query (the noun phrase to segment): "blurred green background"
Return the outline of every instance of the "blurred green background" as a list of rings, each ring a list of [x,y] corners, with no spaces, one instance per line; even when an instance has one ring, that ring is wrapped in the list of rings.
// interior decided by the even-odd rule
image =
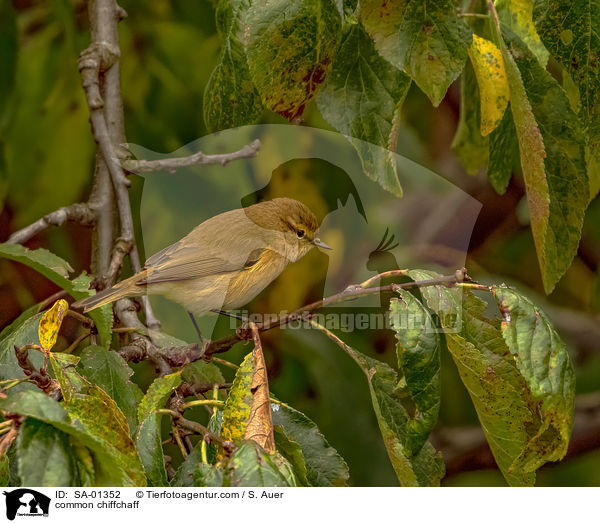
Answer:
[[[87,199],[90,190],[95,148],[77,68],[77,56],[89,43],[86,2],[63,0],[0,0],[0,201],[0,242],[13,231],[64,205]],[[505,196],[497,196],[482,173],[469,177],[450,148],[459,114],[459,87],[454,84],[441,106],[435,110],[419,89],[412,88],[404,105],[398,152],[439,174],[483,205],[470,239],[467,263],[471,276],[482,281],[511,283],[546,307],[566,341],[576,365],[579,394],[600,394],[600,198],[590,203],[578,257],[550,297],[544,297],[520,177],[514,177]],[[212,2],[204,0],[121,1],[129,16],[120,25],[122,90],[127,141],[160,153],[170,153],[207,134],[203,119],[203,92],[220,51]],[[353,486],[397,486],[371,406],[366,380],[354,362],[324,337],[315,332],[286,329],[265,333],[264,342],[273,394],[310,416],[349,464]],[[425,209],[434,218],[418,231],[432,244],[444,244],[456,225],[454,218],[463,212],[467,200],[422,190],[407,192],[395,224],[396,240],[403,241],[403,232],[424,224],[419,219]],[[291,308],[319,298],[324,286],[323,260],[316,251],[291,268],[247,308],[262,313],[278,308]],[[0,259],[0,329],[11,322],[25,308],[59,290],[42,277],[20,265]],[[538,485],[600,485],[600,439],[599,423],[579,454],[559,464],[546,466],[538,473]],[[45,247],[71,262],[76,274],[90,267],[90,230],[69,223],[61,228],[49,229],[26,243],[29,248]],[[440,435],[459,427],[477,426],[477,417],[449,355],[444,355]],[[300,192],[317,208],[325,208],[329,197],[339,193],[339,187],[312,175],[303,161],[288,166],[289,175],[269,187],[268,197]],[[394,365],[394,338],[390,332],[361,331],[340,334],[347,343],[370,355]],[[443,485],[506,485],[499,472],[472,461],[451,469]],[[169,333],[193,342],[193,330],[182,310],[175,314],[158,300],[156,304]],[[146,237],[142,178],[134,179],[131,199]],[[152,242],[159,246],[173,242],[174,225],[162,220],[153,230]],[[303,125],[329,129],[313,103],[307,108]],[[349,260],[331,259],[345,281],[355,276]],[[78,325],[67,320],[62,332],[62,347],[74,339]],[[249,348],[240,343],[224,357],[238,364]],[[384,270],[395,262],[382,255],[368,269]],[[260,123],[287,124],[281,117],[266,111]],[[371,199],[366,213],[377,213],[377,202]],[[226,332],[230,320],[222,320],[216,330]],[[381,235],[372,238],[367,253],[379,243]],[[270,176],[270,172],[257,172],[253,176]],[[300,280],[306,285],[289,285]]]

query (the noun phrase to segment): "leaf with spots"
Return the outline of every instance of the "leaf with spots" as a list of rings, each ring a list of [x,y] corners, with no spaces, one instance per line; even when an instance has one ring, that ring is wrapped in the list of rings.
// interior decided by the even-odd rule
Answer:
[[[560,460],[565,456],[569,441],[573,420],[575,389],[575,374],[566,346],[543,311],[529,300],[511,289],[496,286],[494,293],[497,303],[504,316],[501,329],[503,337],[510,351],[515,357],[516,366],[526,381],[533,397],[540,402],[542,425],[534,438],[530,441],[528,451],[523,452],[518,464],[528,470],[533,470],[547,461]]]
[[[466,22],[458,17],[455,3],[451,0],[393,0],[385,3],[380,0],[368,0],[361,4],[361,18],[367,30],[375,42],[375,46],[381,55],[392,64],[406,72],[425,93],[436,107],[441,103],[449,86],[453,83],[463,70],[471,43],[472,34]]]
[[[254,123],[261,115],[263,108],[259,94],[252,80],[245,53],[244,45],[241,40],[243,31],[242,20],[250,4],[249,0],[219,0],[216,10],[217,25],[224,40],[218,63],[211,75],[204,94],[204,119],[209,131],[216,131]]]
[[[77,390],[69,400],[60,403],[38,390],[30,390],[19,392],[7,398],[0,398],[0,408],[6,412],[14,412],[46,423],[71,436],[92,454],[94,466],[94,486],[145,486],[146,482],[139,458],[130,437],[125,419],[114,402],[98,387],[82,379],[78,384],[76,379],[72,385],[66,385],[65,380],[73,380],[72,366],[62,374],[61,388]],[[50,353],[53,366],[71,366],[71,364],[61,363],[56,360],[54,353]],[[86,452],[81,450],[80,460],[85,458]]]
[[[52,307],[42,315],[38,329],[38,335],[41,347],[49,352],[56,343],[59,331],[63,320],[69,308],[67,300],[61,299],[56,301]]]
[[[138,406],[138,421],[141,422],[154,413],[158,409],[162,408],[174,391],[182,382],[181,372],[176,372],[156,378],[151,384]]]
[[[415,455],[423,446],[437,422],[440,406],[441,383],[440,378],[441,356],[441,340],[429,310],[408,291],[398,290],[400,299],[392,299],[390,303],[389,320],[396,337],[396,352],[398,360],[398,367],[403,379],[398,391],[402,395],[411,418],[407,420],[405,444],[408,451]]]
[[[574,2],[570,0],[535,0],[533,16],[538,33],[550,53],[560,62],[579,89],[582,116],[586,126],[587,141],[586,146],[586,156],[588,169],[590,196],[594,197],[600,189],[600,17],[600,3],[596,0],[581,2]]]
[[[113,398],[127,419],[131,435],[135,434],[138,425],[137,412],[137,406],[143,395],[139,387],[129,379],[134,374],[131,368],[119,354],[100,346],[89,346],[83,349],[76,369],[81,375],[102,388]]]
[[[549,53],[538,35],[533,19],[533,14],[534,0],[497,0],[495,3],[499,16],[503,24],[510,28],[529,48],[534,54],[542,66],[546,67],[549,57]]]
[[[570,266],[579,246],[585,210],[589,201],[589,187],[585,162],[585,137],[581,120],[573,112],[565,92],[548,72],[544,70],[528,48],[513,34],[505,30],[504,38],[511,48],[506,54],[513,65],[513,84],[517,84],[519,77],[526,92],[526,102],[531,110],[532,121],[526,127],[522,125],[524,115],[520,107],[522,94],[518,87],[512,91],[513,116],[520,142],[521,160],[527,188],[532,226],[545,289],[548,294]],[[542,155],[528,148],[532,137],[538,145],[541,139]],[[535,177],[528,176],[532,163],[535,163]],[[537,179],[538,174],[545,179]]]
[[[275,448],[273,432],[273,424],[271,414],[269,389],[267,371],[258,331],[254,330],[253,335],[255,346],[252,352],[246,356],[237,372],[223,410],[222,437],[237,444],[243,441],[252,441],[258,444],[267,452],[273,452]]]
[[[242,441],[248,421],[253,400],[253,396],[251,390],[251,386],[256,367],[256,363],[253,354],[249,353],[245,357],[236,373],[235,377],[223,410],[223,415],[222,430],[221,434],[224,440],[232,441],[236,445]]]
[[[270,109],[291,121],[299,121],[307,103],[313,98],[324,81],[330,69],[339,43],[341,28],[341,16],[334,2],[330,0],[274,0],[267,3],[253,3],[246,12],[244,23],[247,28],[245,44],[251,75],[265,105]]]
[[[481,135],[488,136],[501,122],[509,100],[510,94],[502,54],[495,44],[474,34],[472,44],[469,50],[469,56],[475,72],[479,88],[481,104]]]
[[[325,119],[339,131],[347,136],[356,149],[366,174],[391,193],[398,196],[402,196],[402,188],[398,178],[396,162],[394,157],[401,107],[410,86],[410,78],[383,59],[376,52],[373,42],[360,23],[347,24],[332,70],[317,97],[318,106]]]
[[[502,326],[499,319],[486,317],[487,303],[468,290],[456,287],[433,286],[420,289],[427,305],[436,312],[445,331],[447,346],[458,369],[461,378],[470,395],[494,457],[507,482],[513,486],[534,485],[535,471],[546,462],[560,459],[568,441],[573,410],[573,379],[572,368],[563,344],[540,311],[524,298],[507,289],[495,287],[494,291],[505,315],[505,322]],[[411,278],[418,281],[440,276],[430,271],[411,271]],[[540,384],[548,386],[548,390],[540,392]],[[461,318],[459,330],[454,318]]]

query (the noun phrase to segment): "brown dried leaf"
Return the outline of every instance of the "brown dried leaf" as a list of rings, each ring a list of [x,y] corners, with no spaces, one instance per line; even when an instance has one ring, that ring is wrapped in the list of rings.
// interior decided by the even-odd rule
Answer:
[[[253,338],[255,345],[253,352],[255,363],[255,371],[251,385],[251,391],[253,398],[247,425],[243,438],[245,440],[251,440],[257,443],[268,452],[275,452],[275,447],[271,411],[268,378],[266,366],[260,338],[256,326],[252,325]]]

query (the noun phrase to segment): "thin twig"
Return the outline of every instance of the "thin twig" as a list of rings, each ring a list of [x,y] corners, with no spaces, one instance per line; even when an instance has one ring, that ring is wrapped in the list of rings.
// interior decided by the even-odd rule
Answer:
[[[456,16],[463,18],[461,17],[465,17],[480,18],[485,19],[489,18],[489,15],[478,13],[460,13]]]
[[[20,244],[25,242],[40,232],[51,226],[60,226],[69,220],[85,226],[89,226],[93,224],[95,215],[87,203],[77,203],[66,207],[62,207],[44,216],[35,222],[24,228],[13,233],[6,242],[12,244]]]
[[[95,327],[94,321],[90,318],[75,311],[71,309],[67,310],[67,315],[75,319],[85,325],[86,327],[91,328]]]
[[[391,284],[386,286],[365,288],[361,285],[375,279],[373,278],[358,285],[351,285],[341,292],[302,307],[291,313],[282,316],[274,321],[266,323],[258,327],[259,331],[264,331],[301,319],[309,319],[312,312],[328,305],[352,300],[356,298],[388,291],[396,291],[400,289],[416,288],[439,285],[451,286],[470,280],[464,268],[452,275],[435,278],[429,280],[415,281],[398,284]],[[224,352],[240,341],[250,339],[250,333],[247,326],[241,326],[234,334],[216,341],[212,341],[205,346],[203,354],[203,359],[210,359],[213,354]]]
[[[226,366],[235,370],[239,369],[239,365],[237,365],[233,363],[223,359],[216,357],[212,357],[212,361],[221,365]]]
[[[86,333],[84,332],[77,338],[63,351],[61,352],[69,354],[78,347],[77,346],[91,335],[90,331]]]
[[[206,165],[215,164],[226,165],[233,160],[252,158],[256,156],[261,146],[260,140],[257,139],[252,142],[244,146],[240,150],[230,153],[208,155],[200,151],[189,156],[172,158],[173,157],[156,160],[136,160],[128,159],[121,162],[122,167],[128,171],[137,173],[163,170],[169,172],[175,172],[178,168],[196,165]]]
[[[188,453],[186,448],[181,438],[181,436],[179,432],[179,428],[175,422],[174,420],[172,427],[172,432],[173,438],[179,448],[182,455],[184,459],[187,457]]]
[[[224,405],[224,401],[220,400],[208,399],[203,400],[194,400],[183,404],[182,409],[185,410],[185,409],[197,406],[204,406],[221,407]]]

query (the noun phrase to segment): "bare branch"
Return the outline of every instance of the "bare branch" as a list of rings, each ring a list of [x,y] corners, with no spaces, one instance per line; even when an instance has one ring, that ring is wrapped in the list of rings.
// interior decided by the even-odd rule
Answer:
[[[92,36],[92,44],[82,52],[79,61],[79,69],[90,114],[92,129],[98,148],[102,155],[102,164],[108,169],[116,198],[121,227],[121,242],[132,245],[129,255],[134,271],[138,273],[141,269],[140,259],[135,241],[133,220],[128,190],[130,184],[118,160],[124,156],[123,150],[118,155],[114,144],[124,143],[123,113],[119,79],[118,62],[120,55],[117,27],[118,21],[124,17],[125,13],[114,0],[94,0],[90,5],[90,21]],[[160,324],[153,314],[148,298],[142,298],[147,324],[152,327],[156,327]],[[117,249],[118,256],[113,258],[107,271],[109,276],[115,273],[114,262],[123,261]],[[100,82],[102,75],[104,79],[103,87]]]
[[[128,171],[136,173],[163,170],[169,172],[175,172],[178,168],[196,165],[208,165],[215,164],[226,165],[230,162],[239,159],[245,159],[255,157],[260,149],[261,142],[257,139],[238,150],[231,153],[207,155],[200,151],[188,156],[176,158],[168,158],[156,160],[133,160],[129,159],[121,162],[122,167]]]
[[[17,244],[24,243],[37,234],[50,226],[61,226],[68,221],[72,221],[87,226],[92,225],[94,221],[94,214],[89,205],[85,203],[78,203],[65,207],[63,207],[46,215],[30,225],[12,234],[5,243]]]

